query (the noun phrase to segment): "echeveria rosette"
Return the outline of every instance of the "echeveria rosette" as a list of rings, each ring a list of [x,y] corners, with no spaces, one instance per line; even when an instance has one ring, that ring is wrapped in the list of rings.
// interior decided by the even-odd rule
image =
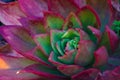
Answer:
[[[45,12],[44,15],[44,21],[42,21],[42,22],[38,20],[34,21],[35,20],[30,20],[26,25],[24,22],[24,27],[20,26],[10,25],[12,26],[4,26],[0,28],[1,33],[5,39],[6,39],[13,49],[27,58],[36,62],[36,63],[33,64],[25,68],[20,70],[21,72],[24,71],[28,72],[33,73],[42,77],[48,78],[52,79],[67,80],[71,79],[74,80],[81,80],[79,79],[86,80],[97,80],[101,79],[106,80],[105,75],[107,75],[107,79],[111,78],[110,77],[109,75],[115,76],[111,73],[119,74],[113,70],[114,71],[109,71],[109,73],[104,70],[112,69],[119,65],[117,62],[117,65],[112,63],[112,61],[120,61],[113,56],[117,55],[113,53],[116,49],[116,45],[118,44],[118,38],[114,31],[113,31],[108,27],[106,25],[105,31],[103,34],[100,30],[100,21],[95,11],[89,6],[84,6],[86,7],[83,7],[75,13],[73,12],[69,13],[69,14],[65,20],[62,16],[58,14],[50,12]],[[28,24],[31,29],[25,28]],[[28,21],[24,17],[23,21]],[[100,72],[105,71],[104,74]],[[112,53],[108,52],[112,51]],[[118,69],[119,71],[119,66]]]

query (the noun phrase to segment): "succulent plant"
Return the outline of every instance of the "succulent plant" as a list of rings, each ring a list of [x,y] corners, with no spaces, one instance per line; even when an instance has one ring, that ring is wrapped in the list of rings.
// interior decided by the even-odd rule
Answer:
[[[6,25],[0,27],[0,33],[4,38],[9,43],[13,50],[25,57],[19,56],[9,57],[5,55],[0,56],[0,61],[4,64],[0,68],[11,71],[11,74],[14,74],[18,76],[11,75],[0,78],[1,79],[7,79],[9,76],[14,77],[10,79],[19,80],[17,79],[27,80],[25,79],[32,80],[25,77],[25,75],[32,73],[36,75],[32,75],[33,79],[35,77],[39,80],[51,80],[49,79],[56,80],[119,80],[120,76],[119,72],[120,72],[119,62],[120,58],[120,44],[118,35],[115,33],[116,28],[112,28],[109,24],[112,18],[108,4],[109,2],[109,6],[112,1],[108,0],[101,1],[97,0],[96,1],[90,0],[35,0],[18,0],[18,1],[11,3],[6,4],[1,2],[0,7],[0,15],[2,15],[0,18],[1,22]],[[99,4],[105,5],[103,6],[97,4]],[[117,23],[112,23],[115,24]],[[7,73],[2,73],[5,74]]]

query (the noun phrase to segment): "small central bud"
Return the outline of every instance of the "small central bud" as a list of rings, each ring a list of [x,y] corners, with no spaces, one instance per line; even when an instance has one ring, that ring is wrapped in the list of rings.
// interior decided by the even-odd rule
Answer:
[[[70,46],[74,47],[76,50],[78,48],[78,44],[79,40],[75,38],[76,39],[71,40],[70,42]]]

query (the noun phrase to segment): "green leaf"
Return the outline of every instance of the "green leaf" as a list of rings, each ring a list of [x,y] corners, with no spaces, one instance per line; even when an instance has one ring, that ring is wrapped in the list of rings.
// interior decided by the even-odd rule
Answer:
[[[63,56],[64,54],[64,50],[61,45],[61,41],[59,41],[56,43],[56,47],[59,53]]]
[[[55,54],[59,55],[59,52],[56,47],[56,43],[59,41],[61,41],[62,37],[64,33],[64,32],[56,30],[51,30],[50,33],[51,45]]]
[[[77,14],[78,17],[82,24],[83,29],[87,29],[88,26],[92,26],[97,28],[101,27],[99,26],[100,24],[98,18],[98,17],[93,9],[89,6],[86,6],[82,8],[81,9]]]
[[[54,14],[50,13],[45,13],[46,24],[46,28],[47,27],[51,29],[62,29],[63,23],[64,23],[64,19],[59,15]]]
[[[48,56],[47,56],[38,48],[37,47],[34,53],[35,57],[36,56],[41,60],[46,63],[50,64],[52,63],[48,62]]]
[[[51,46],[50,39],[50,35],[46,34],[41,34],[37,36],[36,35],[35,39],[37,43],[38,47],[39,45],[40,47],[44,52],[45,54],[49,56],[49,53],[50,55],[51,51],[53,51],[53,50]]]
[[[70,28],[81,28],[81,24],[76,15],[72,12],[71,12],[66,19],[65,23],[63,27],[63,30],[66,30]]]
[[[65,33],[62,37],[62,39],[73,39],[75,37],[80,37],[80,34],[76,31],[74,29],[70,29],[66,32]]]

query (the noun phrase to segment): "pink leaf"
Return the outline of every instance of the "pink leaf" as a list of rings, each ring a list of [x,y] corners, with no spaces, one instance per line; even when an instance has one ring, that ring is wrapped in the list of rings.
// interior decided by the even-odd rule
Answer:
[[[18,20],[24,17],[26,17],[26,16],[22,11],[19,6],[17,0],[16,2],[6,3],[5,4],[1,3],[0,4],[0,20],[3,24],[8,25],[22,25],[20,21]]]
[[[30,18],[39,19],[44,17],[43,11],[48,11],[48,9],[47,0],[18,0],[19,4],[21,8]]]

